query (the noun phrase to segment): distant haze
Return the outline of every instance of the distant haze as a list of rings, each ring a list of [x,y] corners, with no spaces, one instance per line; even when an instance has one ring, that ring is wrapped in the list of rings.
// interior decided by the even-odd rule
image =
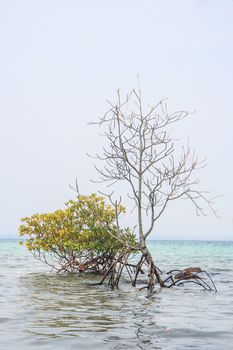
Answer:
[[[136,85],[139,74],[146,105],[156,103],[162,98],[167,98],[170,111],[181,110],[196,111],[191,118],[174,127],[174,134],[185,142],[189,137],[190,143],[201,156],[207,156],[208,166],[198,174],[202,179],[199,189],[210,190],[214,195],[223,194],[215,201],[221,220],[210,214],[206,217],[197,217],[192,206],[184,201],[174,203],[159,221],[151,238],[168,239],[202,239],[233,240],[233,192],[232,188],[233,170],[232,152],[233,144],[233,1],[229,0],[188,0],[121,0],[115,1],[40,0],[2,1],[0,3],[0,43],[1,47],[0,64],[0,192],[0,237],[16,236],[21,217],[62,208],[65,202],[75,195],[68,185],[78,179],[81,192],[85,194],[96,191],[101,188],[88,180],[97,176],[92,161],[86,154],[101,151],[103,140],[99,135],[100,129],[86,125],[88,121],[95,120],[108,109],[105,99],[114,101],[116,89],[121,88],[126,93]],[[136,213],[131,213],[123,219],[124,224],[134,226]],[[126,187],[118,185],[119,196]]]

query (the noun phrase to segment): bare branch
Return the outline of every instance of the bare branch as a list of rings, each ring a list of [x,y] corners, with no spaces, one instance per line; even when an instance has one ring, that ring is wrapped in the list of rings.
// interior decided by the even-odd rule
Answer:
[[[117,93],[117,103],[108,102],[110,109],[95,123],[104,129],[104,136],[108,141],[108,146],[104,147],[101,155],[97,154],[96,159],[104,162],[104,168],[94,165],[100,176],[99,182],[107,182],[109,187],[120,181],[125,181],[129,184],[130,192],[126,195],[133,200],[137,210],[137,220],[140,243],[145,245],[145,240],[153,230],[155,223],[161,216],[167,207],[170,201],[181,199],[187,199],[194,205],[197,215],[206,215],[207,208],[217,216],[213,201],[208,197],[208,193],[198,190],[199,178],[194,177],[194,173],[205,166],[205,160],[199,160],[197,155],[191,149],[188,141],[186,146],[179,147],[178,140],[172,136],[170,126],[190,116],[187,111],[177,111],[169,114],[166,100],[162,100],[144,112],[142,97],[139,81],[138,88],[131,91],[125,98],[121,97],[120,89]],[[145,231],[144,214],[149,218],[149,227]],[[117,206],[119,202],[111,203]],[[112,193],[109,198],[111,202]]]

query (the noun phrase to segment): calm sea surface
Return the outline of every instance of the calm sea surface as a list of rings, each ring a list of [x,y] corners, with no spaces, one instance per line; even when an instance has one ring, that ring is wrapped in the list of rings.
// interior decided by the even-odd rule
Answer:
[[[123,281],[119,290],[112,291],[105,286],[93,287],[89,284],[98,278],[93,276],[59,275],[52,274],[46,266],[39,262],[34,260],[26,250],[18,245],[17,240],[0,240],[0,349],[7,350],[20,350],[39,349],[43,350],[104,349],[165,349],[169,350],[198,349],[210,350],[233,349],[233,242],[198,242],[168,241],[150,242],[150,248],[160,268],[165,271],[175,268],[184,268],[190,266],[200,266],[210,272],[217,286],[218,293],[210,293],[190,285],[163,290],[149,298],[145,291],[139,291],[131,287],[127,281]]]

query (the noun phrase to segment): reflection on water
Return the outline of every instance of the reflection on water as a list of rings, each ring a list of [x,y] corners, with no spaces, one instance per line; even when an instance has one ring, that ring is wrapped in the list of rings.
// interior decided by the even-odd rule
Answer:
[[[99,280],[98,276],[90,274],[81,276],[73,275],[57,275],[49,273],[46,267],[35,261],[24,251],[19,249],[16,242],[8,242],[8,246],[1,246],[0,253],[2,258],[0,280],[0,341],[1,349],[13,350],[14,348],[27,350],[36,348],[48,350],[61,349],[161,349],[165,350],[186,349],[231,349],[233,322],[233,310],[232,306],[233,298],[233,247],[206,245],[207,254],[202,245],[202,266],[212,271],[219,290],[217,294],[207,292],[188,286],[184,288],[165,289],[149,298],[146,293],[133,289],[127,281],[123,282],[119,290],[112,290],[105,286],[92,286],[91,284]],[[169,267],[166,262],[173,260],[172,267],[190,266],[190,259],[198,259],[200,252],[200,247],[182,244],[178,255],[177,243],[169,244],[161,243],[159,247],[151,245],[154,255],[159,248],[161,265]],[[224,270],[224,255],[227,262]]]
[[[100,342],[102,346],[113,342],[117,343],[115,349],[124,339],[126,348],[134,348],[144,343],[148,345],[152,343],[151,338],[144,334],[144,328],[149,329],[151,326],[155,331],[158,326],[155,320],[155,313],[159,311],[159,296],[154,300],[145,296],[133,289],[125,282],[121,289],[115,291],[103,286],[92,286],[93,281],[98,280],[98,277],[94,275],[86,275],[82,276],[70,275],[65,276],[42,274],[37,274],[32,274],[20,278],[20,283],[27,293],[23,308],[25,313],[29,315],[29,322],[26,323],[25,331],[31,336],[39,337],[41,340],[49,338],[74,337],[85,338],[87,342],[90,335]],[[150,308],[153,303],[153,312]]]

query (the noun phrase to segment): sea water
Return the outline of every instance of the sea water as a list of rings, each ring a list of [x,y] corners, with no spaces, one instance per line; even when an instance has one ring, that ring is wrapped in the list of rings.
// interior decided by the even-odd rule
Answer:
[[[122,281],[119,289],[112,290],[105,286],[92,286],[93,281],[98,281],[99,277],[91,275],[58,275],[50,271],[49,267],[34,259],[24,248],[20,247],[17,240],[0,240],[0,350],[31,350],[112,349],[161,349],[165,350],[201,349],[208,350],[233,349],[233,242],[173,241],[152,241],[148,244],[157,264],[164,272],[175,268],[180,269],[191,266],[199,266],[208,271],[215,282],[218,292],[214,293],[202,290],[196,285],[187,284],[182,287],[161,290],[149,298],[146,292],[133,288],[127,280]]]

